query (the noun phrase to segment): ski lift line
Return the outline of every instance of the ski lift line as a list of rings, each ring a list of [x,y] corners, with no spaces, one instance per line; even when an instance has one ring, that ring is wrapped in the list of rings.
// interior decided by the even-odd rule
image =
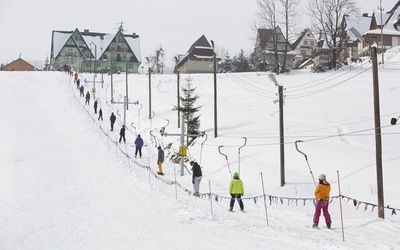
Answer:
[[[247,87],[235,80],[230,77],[229,74],[226,75],[235,83],[240,87],[241,87],[246,90],[253,93],[258,95],[264,97],[272,99],[275,99],[276,98],[276,94],[275,92],[273,97],[265,95],[265,94],[257,92],[258,91],[253,90],[248,87]],[[272,91],[271,93],[273,93]]]
[[[331,86],[329,86],[325,88],[318,90],[315,91],[307,94],[298,94],[298,96],[292,97],[286,97],[286,99],[296,99],[321,93],[338,86],[352,79],[365,72],[367,71],[365,70],[347,79],[341,81]]]
[[[315,178],[314,178],[310,165],[308,161],[308,159],[307,155],[303,152],[299,150],[297,143],[302,142],[304,141],[298,140],[296,141],[295,142],[295,146],[297,151],[306,157],[305,158],[306,161],[311,175],[314,183],[316,187],[316,185]]]
[[[218,150],[221,155],[225,156],[225,158],[227,162],[228,169],[230,174],[230,177],[232,177],[232,173],[230,167],[228,159],[228,156],[227,155],[222,153],[221,150],[222,147],[225,147],[223,146],[218,146]]]
[[[368,129],[346,133],[340,134],[330,135],[322,137],[318,137],[316,138],[303,141],[304,142],[309,142],[328,139],[344,136],[373,136],[376,134],[367,134],[355,135],[355,133],[365,132],[366,131],[375,130],[375,128],[371,128],[373,129]],[[270,146],[274,146],[282,144],[280,143],[261,143],[259,144],[255,144],[245,145],[249,147]],[[232,145],[230,146],[225,146],[223,147],[227,147],[236,148],[242,146],[240,145]],[[400,133],[381,133],[381,135],[385,135],[400,134]],[[206,146],[215,147],[218,145],[212,144],[205,144]],[[391,127],[396,125],[387,125],[385,126],[381,126],[381,128]],[[285,142],[284,145],[287,145],[292,144],[295,142]],[[251,138],[262,139],[266,137],[264,137],[253,137]],[[276,139],[280,138],[278,135],[277,137],[273,137]],[[299,136],[296,137],[292,137],[289,138],[299,138]],[[233,138],[240,138],[238,137],[230,137]],[[312,137],[316,137],[314,136],[309,136]],[[302,137],[306,137],[308,136],[304,136]],[[288,138],[290,137],[286,137],[284,138]],[[396,124],[399,125],[400,125],[400,124]]]
[[[205,140],[201,143],[200,156],[200,160],[199,161],[201,167],[202,156],[202,154],[204,143],[207,141],[208,137],[208,136],[205,132],[204,136],[205,134]]]
[[[259,90],[262,92],[264,92],[274,94],[277,92],[273,91],[269,91],[263,88],[261,88],[255,85],[245,81],[234,74],[230,73],[225,74],[232,80],[234,80],[231,78],[234,78],[238,80],[236,81],[244,84],[246,84],[246,86],[249,86]],[[262,86],[264,87],[265,86],[269,86],[264,83],[263,84]]]
[[[287,91],[287,93],[289,93],[305,90],[321,85],[337,79],[339,79],[337,78],[347,74],[351,72],[352,71],[346,71],[346,72],[336,77],[334,77],[324,80],[326,79],[320,79],[318,80],[323,80],[323,81],[318,83],[311,86],[306,87],[297,89],[295,88],[299,86],[295,86],[293,90]]]
[[[300,87],[308,85],[319,81],[324,79],[316,79],[316,80],[306,83],[298,85],[296,85],[296,87]],[[335,79],[338,77],[335,75],[342,73],[342,71],[337,71],[332,74],[329,75],[325,78],[330,78]],[[372,68],[372,66],[370,66],[370,67],[365,70],[373,69]],[[350,72],[356,69],[352,69],[349,71],[346,72]],[[348,74],[346,73],[342,74],[338,76],[341,76],[345,74]],[[360,66],[362,66],[368,63],[366,62],[367,63],[362,63],[364,64]]]

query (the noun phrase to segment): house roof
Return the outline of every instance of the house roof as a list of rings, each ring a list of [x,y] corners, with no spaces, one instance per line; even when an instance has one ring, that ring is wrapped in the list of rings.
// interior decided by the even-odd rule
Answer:
[[[177,68],[181,67],[184,63],[190,59],[208,59],[212,60],[214,56],[214,52],[213,48],[210,44],[206,38],[204,34],[201,37],[193,43],[183,58],[177,63]]]
[[[105,51],[112,41],[117,34],[112,34],[93,32],[89,32],[87,29],[80,33],[77,28],[75,32],[79,32],[87,47],[92,47],[91,52],[93,55],[98,57],[95,59],[100,59]],[[54,53],[53,56],[56,57],[58,56],[62,49],[70,38],[73,39],[74,31],[53,31],[53,47],[52,49]],[[141,56],[139,36],[135,34],[123,34],[124,37],[128,45],[136,57],[139,63],[141,60]]]
[[[308,29],[304,29],[296,40],[291,45],[293,50],[295,50],[304,37],[307,33],[308,32],[312,35],[313,35],[310,29],[306,28]]]
[[[7,66],[8,67],[12,65],[21,65],[21,64],[25,66],[29,66],[35,70],[37,69],[31,64],[21,58],[19,58],[3,66],[2,69],[7,70]]]
[[[356,30],[361,34],[369,30],[370,30],[371,23],[372,17],[368,16],[359,16],[349,15],[345,17],[346,23],[346,29],[349,30],[353,28],[353,30]]]

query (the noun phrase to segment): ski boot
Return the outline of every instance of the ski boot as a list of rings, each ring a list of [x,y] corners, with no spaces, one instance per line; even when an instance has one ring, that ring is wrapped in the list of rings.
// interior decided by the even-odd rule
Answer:
[[[312,228],[314,228],[318,229],[318,222],[314,222]]]

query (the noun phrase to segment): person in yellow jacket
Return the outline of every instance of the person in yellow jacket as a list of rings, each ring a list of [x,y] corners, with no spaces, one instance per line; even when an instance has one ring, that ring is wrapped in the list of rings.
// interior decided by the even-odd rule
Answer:
[[[234,172],[233,177],[230,183],[229,190],[230,196],[231,194],[230,207],[229,211],[233,211],[234,203],[237,198],[241,211],[244,211],[244,206],[241,198],[244,194],[244,189],[242,180],[240,180],[239,175],[237,172]]]
[[[329,196],[331,188],[330,184],[326,181],[326,177],[325,174],[320,174],[318,178],[319,178],[319,182],[314,192],[314,195],[316,199],[315,213],[313,219],[313,228],[318,228],[319,219],[321,214],[321,209],[324,215],[327,228],[330,229],[332,221],[328,210],[329,204]]]

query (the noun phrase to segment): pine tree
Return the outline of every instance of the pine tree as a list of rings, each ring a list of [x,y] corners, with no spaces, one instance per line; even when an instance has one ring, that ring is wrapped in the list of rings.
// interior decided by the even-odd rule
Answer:
[[[174,110],[178,110],[183,114],[185,122],[187,123],[187,130],[188,134],[199,134],[200,122],[200,115],[196,115],[196,113],[200,111],[201,106],[195,107],[195,103],[199,97],[199,96],[194,94],[196,88],[192,88],[191,83],[192,79],[190,77],[186,78],[185,77],[186,84],[187,82],[187,87],[183,87],[181,88],[183,93],[180,97],[180,100],[181,104],[179,108],[175,105]]]
[[[237,56],[234,57],[234,64],[236,68],[236,72],[246,72],[250,71],[250,66],[249,61],[243,49],[241,49]]]
[[[220,69],[222,73],[228,73],[233,71],[233,62],[228,52],[227,52],[224,59],[223,60],[220,65]]]

